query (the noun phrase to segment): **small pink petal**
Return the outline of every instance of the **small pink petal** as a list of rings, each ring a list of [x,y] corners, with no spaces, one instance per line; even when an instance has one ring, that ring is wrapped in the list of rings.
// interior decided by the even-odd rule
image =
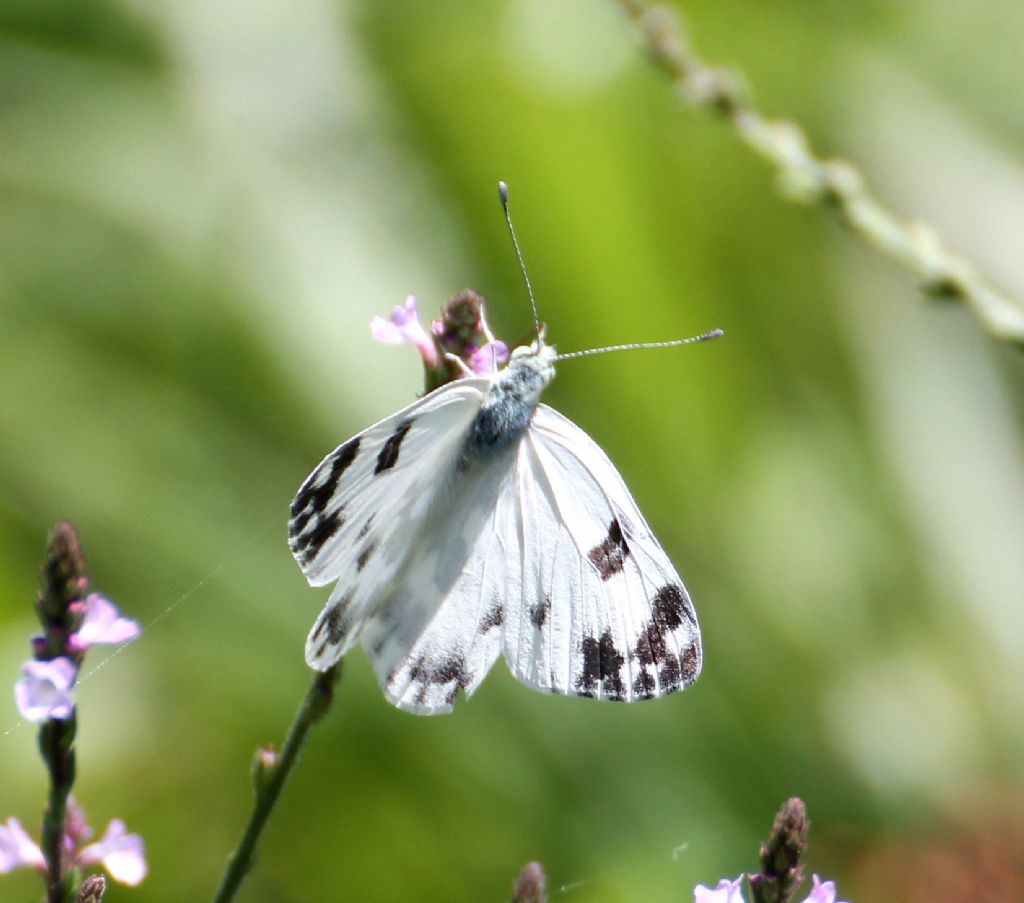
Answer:
[[[69,658],[62,657],[47,661],[27,661],[22,668],[22,678],[17,681],[15,687],[15,700],[21,716],[35,724],[50,718],[62,720],[69,718],[74,708],[72,690],[77,671],[75,664]]]
[[[10,817],[6,825],[0,824],[0,873],[6,873],[20,867],[30,867],[42,871],[46,870],[45,860],[41,850],[24,830],[17,818]]]
[[[418,348],[421,357],[428,366],[435,367],[438,363],[438,353],[434,341],[427,333],[419,322],[415,296],[409,296],[404,306],[396,306],[387,319],[375,315],[370,322],[371,335],[374,340],[387,344],[411,344]]]
[[[103,836],[99,841],[84,848],[79,852],[77,859],[78,864],[86,867],[98,864],[102,865],[114,880],[130,886],[137,886],[146,876],[148,869],[145,859],[143,838],[137,834],[127,834],[124,823],[119,819],[113,819]]]
[[[100,593],[91,593],[85,600],[85,613],[80,626],[73,636],[75,647],[82,651],[94,645],[111,645],[125,643],[135,639],[141,632],[138,623],[132,619],[121,616],[117,607]]]
[[[836,891],[834,882],[830,881],[822,882],[816,874],[812,876],[813,886],[810,895],[806,898],[805,903],[836,903]]]
[[[471,370],[480,377],[492,374],[497,370],[498,364],[506,362],[509,356],[508,346],[503,342],[497,341],[487,343],[471,352],[468,363]]]
[[[745,903],[741,889],[741,884],[744,876],[740,875],[736,880],[721,879],[715,889],[711,889],[699,884],[694,890],[694,903]]]

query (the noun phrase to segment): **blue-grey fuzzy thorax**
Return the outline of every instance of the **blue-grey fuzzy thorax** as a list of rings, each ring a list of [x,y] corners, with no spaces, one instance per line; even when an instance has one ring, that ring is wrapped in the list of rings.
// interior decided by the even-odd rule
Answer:
[[[517,348],[510,363],[498,376],[488,389],[487,395],[472,425],[467,439],[464,459],[484,457],[502,451],[518,440],[528,427],[543,390],[553,377],[554,370],[550,360],[554,353],[550,346],[541,345],[540,349],[530,353],[516,354],[527,350]]]

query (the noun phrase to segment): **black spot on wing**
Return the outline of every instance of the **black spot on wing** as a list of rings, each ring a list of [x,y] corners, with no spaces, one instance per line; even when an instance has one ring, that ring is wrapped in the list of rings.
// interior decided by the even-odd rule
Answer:
[[[639,671],[634,681],[633,688],[633,692],[636,697],[641,700],[654,698],[655,694],[656,682],[654,677],[647,668]]]
[[[613,518],[610,524],[606,538],[588,552],[588,558],[595,567],[603,581],[607,581],[623,570],[625,559],[631,554],[619,522],[617,518]]]
[[[293,517],[289,525],[289,532],[290,538],[294,541],[305,528],[308,522],[315,513],[312,508],[308,508],[302,514]]]
[[[658,675],[661,688],[663,693],[669,693],[680,689],[682,682],[682,671],[679,660],[672,656],[665,659],[659,668]]]
[[[329,615],[328,611],[325,611],[318,618],[311,635],[311,640],[317,640],[328,626],[329,619]],[[333,611],[333,607],[329,610],[329,611]]]
[[[327,644],[339,645],[351,628],[351,621],[344,613],[351,600],[353,589],[349,589],[345,595],[332,605],[325,609],[318,619],[311,636],[312,641],[318,640],[326,630],[326,637],[317,654],[322,655]]]
[[[358,455],[361,437],[357,436],[341,446],[330,459],[326,462],[308,479],[292,502],[291,513],[294,518],[304,511],[319,513],[323,512],[334,493],[342,476]],[[328,468],[326,477],[318,484],[319,479],[325,468]],[[293,532],[298,532],[302,527],[293,527]]]
[[[652,611],[655,623],[662,624],[668,630],[673,630],[680,626],[684,617],[696,627],[696,619],[686,592],[680,584],[667,584],[656,593],[652,607]]]
[[[665,637],[665,633],[654,624],[648,624],[641,632],[637,642],[635,654],[640,663],[645,666],[659,663],[665,660],[668,653]]]
[[[684,686],[688,687],[694,683],[700,671],[701,663],[701,656],[699,646],[696,640],[688,645],[683,651],[680,657],[680,664],[681,674]]]
[[[461,687],[467,686],[471,680],[466,667],[465,658],[460,654],[452,654],[447,657],[438,665],[434,668],[431,678],[432,682],[438,684],[446,684],[453,681]]]
[[[600,676],[599,647],[597,640],[592,637],[587,637],[582,641],[580,650],[583,660],[583,666],[582,671],[576,682],[576,690],[582,696],[593,697]]]
[[[356,564],[357,572],[361,572],[365,567],[376,548],[376,542],[370,542],[363,548],[358,557]]]
[[[501,603],[495,600],[490,608],[485,614],[480,623],[479,629],[479,633],[483,634],[503,624],[505,619],[505,610]]]
[[[372,527],[375,515],[376,514],[372,512],[358,533],[357,539],[362,540],[367,536]]]
[[[312,528],[301,534],[292,538],[290,545],[293,553],[302,555],[303,564],[309,564],[316,556],[324,544],[344,526],[345,517],[341,508],[329,515],[318,515],[316,523]]]
[[[399,422],[393,433],[389,436],[377,458],[374,475],[378,475],[383,472],[392,468],[397,464],[402,443],[414,422],[413,418],[407,418]]]
[[[583,657],[583,669],[576,682],[577,691],[581,696],[594,697],[599,690],[601,695],[613,701],[620,701],[624,699],[624,685],[622,675],[625,659],[615,646],[611,631],[607,629],[599,638],[585,637],[581,644],[581,653]]]
[[[658,590],[652,603],[652,619],[640,632],[636,645],[634,655],[642,665],[662,664],[674,653],[670,653],[666,639],[668,634],[682,625],[684,617],[689,620],[696,626],[696,621],[684,589],[679,584],[667,584]]]
[[[530,607],[529,612],[529,618],[534,627],[539,630],[543,628],[551,609],[551,596],[546,594],[543,600]]]
[[[459,690],[467,687],[471,680],[464,656],[459,653],[451,653],[436,663],[428,662],[424,656],[412,663],[409,673],[412,682],[419,685],[415,699],[416,703],[422,705],[426,702],[427,691],[432,686],[442,686],[452,683],[453,685],[445,698],[446,705],[453,704]]]

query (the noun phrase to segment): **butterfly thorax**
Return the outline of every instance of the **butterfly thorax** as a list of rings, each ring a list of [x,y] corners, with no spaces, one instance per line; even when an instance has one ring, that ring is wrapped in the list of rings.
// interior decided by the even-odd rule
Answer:
[[[554,347],[546,344],[541,336],[531,344],[514,349],[507,366],[495,375],[480,409],[473,422],[467,443],[466,458],[487,456],[511,446],[528,427],[543,391],[555,376],[554,361],[557,355]]]

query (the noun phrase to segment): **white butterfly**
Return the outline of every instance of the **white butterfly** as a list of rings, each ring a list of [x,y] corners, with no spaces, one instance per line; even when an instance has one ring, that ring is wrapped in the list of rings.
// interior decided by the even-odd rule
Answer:
[[[609,458],[578,426],[538,400],[553,376],[556,353],[539,329],[535,342],[513,350],[507,366],[486,376],[470,376],[452,381],[350,439],[325,458],[303,484],[291,506],[289,546],[311,586],[337,583],[306,641],[306,661],[320,671],[336,663],[360,639],[388,699],[399,708],[422,715],[450,712],[460,689],[469,697],[501,653],[518,680],[543,692],[627,702],[655,698],[690,686],[699,675],[703,656],[697,618],[684,585]]]

